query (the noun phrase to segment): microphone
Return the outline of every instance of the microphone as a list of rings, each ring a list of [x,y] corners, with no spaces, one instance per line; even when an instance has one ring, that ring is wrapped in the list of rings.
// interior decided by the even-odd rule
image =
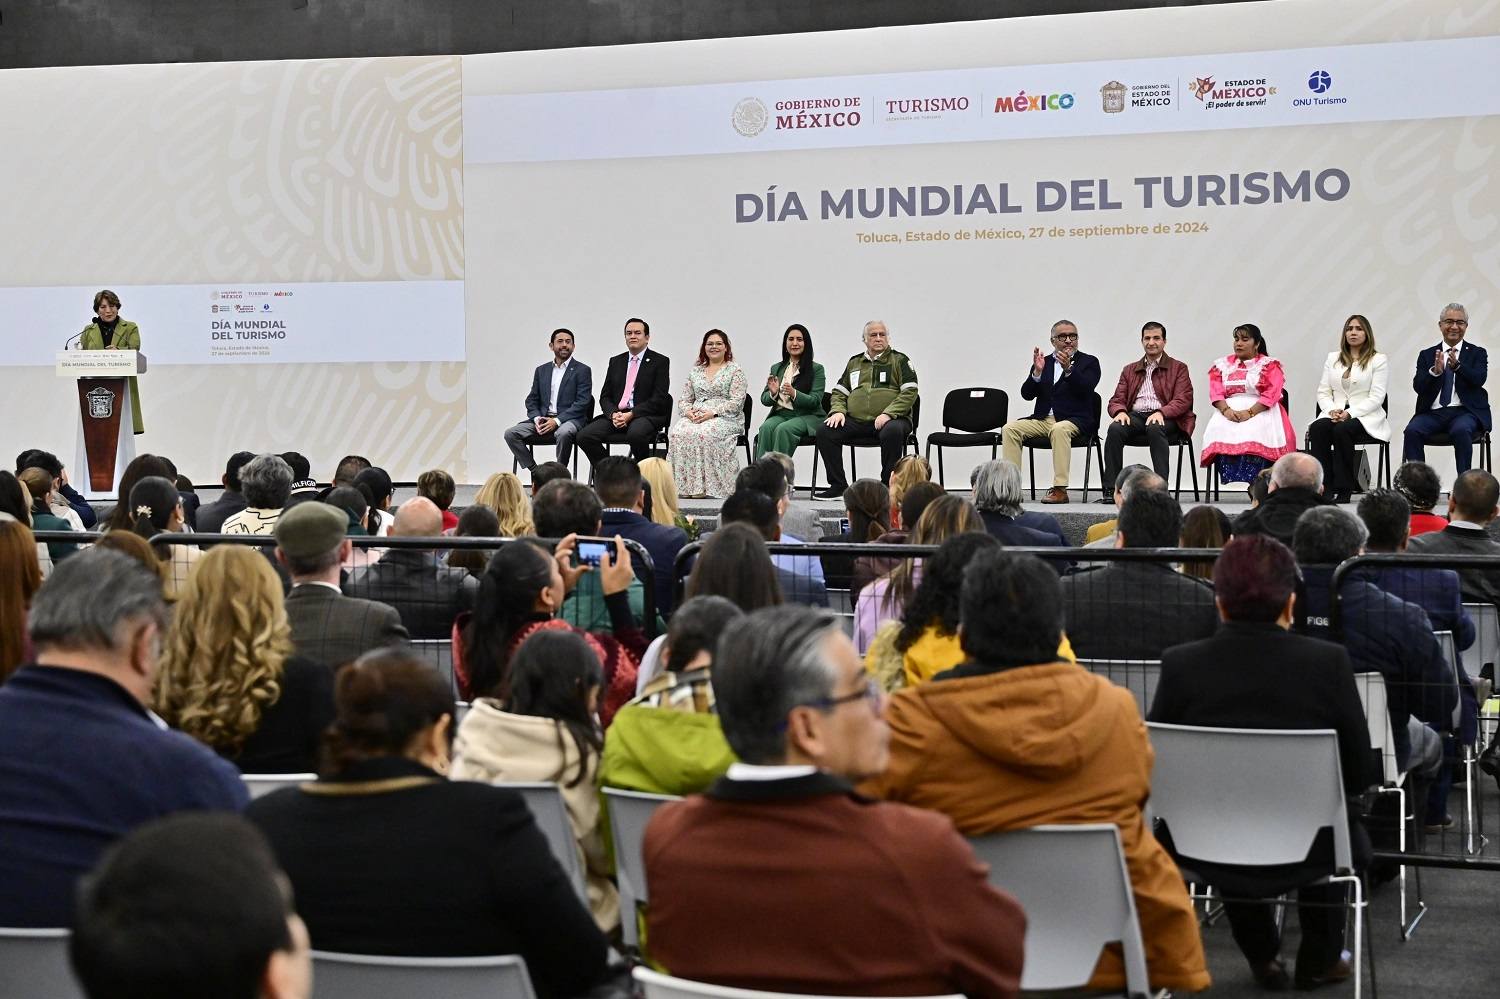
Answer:
[[[66,340],[64,346],[64,351],[70,350],[74,341],[81,341],[81,338],[86,329],[81,331]]]

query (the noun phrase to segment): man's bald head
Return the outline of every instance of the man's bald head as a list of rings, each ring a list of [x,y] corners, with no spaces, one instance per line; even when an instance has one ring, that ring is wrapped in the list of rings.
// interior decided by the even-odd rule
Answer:
[[[1284,488],[1306,488],[1317,492],[1321,491],[1323,484],[1323,469],[1317,459],[1311,455],[1298,452],[1294,452],[1282,456],[1272,465],[1271,476],[1271,492]]]
[[[399,507],[390,533],[394,536],[421,537],[433,537],[440,536],[442,532],[442,515],[436,504],[424,497],[418,497],[407,501]]]

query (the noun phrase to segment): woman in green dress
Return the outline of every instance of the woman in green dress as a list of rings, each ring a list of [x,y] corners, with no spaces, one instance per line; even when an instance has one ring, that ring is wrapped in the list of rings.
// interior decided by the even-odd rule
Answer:
[[[97,318],[81,332],[81,347],[85,350],[140,350],[141,344],[138,326],[119,317],[120,299],[112,290],[100,290],[94,297],[93,306]],[[133,432],[138,435],[143,433],[143,419],[140,403],[137,378],[131,377],[128,382],[133,420]]]
[[[756,452],[758,458],[771,451],[792,455],[800,442],[814,439],[818,428],[827,415],[824,406],[825,373],[822,365],[814,363],[813,344],[809,331],[802,324],[791,324],[784,333],[781,362],[772,367],[760,402],[772,410],[759,429]]]

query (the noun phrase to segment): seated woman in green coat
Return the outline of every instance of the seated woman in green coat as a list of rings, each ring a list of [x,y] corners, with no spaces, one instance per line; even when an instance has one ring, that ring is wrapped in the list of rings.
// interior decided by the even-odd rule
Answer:
[[[81,332],[81,348],[85,350],[141,350],[140,330],[135,323],[119,318],[120,299],[112,290],[100,290],[94,297],[93,303],[96,319]],[[133,422],[133,434],[143,434],[143,420],[140,404],[137,378],[131,377],[128,382]]]
[[[770,451],[792,455],[800,441],[815,439],[818,427],[827,416],[824,406],[825,374],[822,365],[813,362],[813,344],[806,326],[793,323],[784,333],[781,362],[773,366],[760,401],[772,411],[759,430],[756,449],[757,459]]]

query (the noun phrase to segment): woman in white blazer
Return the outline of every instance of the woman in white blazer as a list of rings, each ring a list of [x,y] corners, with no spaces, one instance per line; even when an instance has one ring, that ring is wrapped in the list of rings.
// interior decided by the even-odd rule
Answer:
[[[1390,430],[1384,405],[1387,395],[1388,369],[1387,355],[1376,351],[1373,331],[1367,318],[1361,315],[1351,315],[1344,324],[1340,349],[1328,355],[1318,389],[1318,418],[1310,425],[1308,433],[1310,450],[1323,466],[1326,492],[1338,503],[1348,503],[1355,488],[1356,446],[1370,438],[1382,442],[1390,441]]]

